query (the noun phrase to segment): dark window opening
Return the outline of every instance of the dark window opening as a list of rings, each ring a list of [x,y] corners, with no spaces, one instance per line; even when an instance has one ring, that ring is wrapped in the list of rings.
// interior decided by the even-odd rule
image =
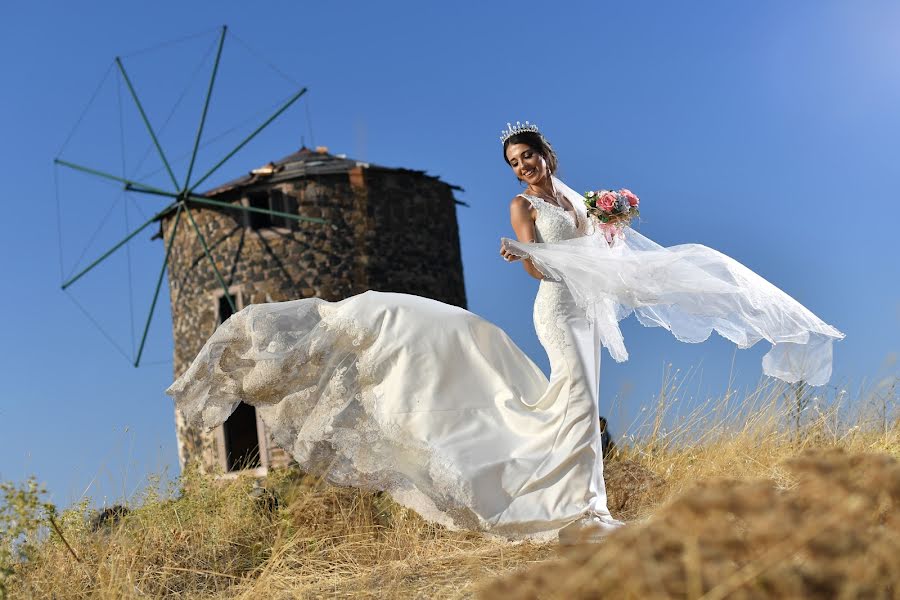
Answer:
[[[286,195],[280,190],[272,190],[270,193],[270,204],[273,210],[292,215],[298,214],[298,206],[296,198],[290,195]],[[295,229],[297,221],[288,217],[273,216],[273,224],[278,227],[282,227],[288,229]]]
[[[238,307],[238,301],[235,295],[230,295],[227,296],[223,294],[218,301],[218,324],[225,322],[234,312],[232,309],[232,305],[228,302],[229,296],[236,310]]]
[[[255,407],[241,402],[236,409],[223,425],[227,471],[234,471],[261,467],[259,442]]]
[[[256,229],[271,227],[272,225],[271,215],[257,212],[247,212],[249,224],[248,222],[249,227]],[[269,198],[267,192],[261,192],[248,195],[248,203],[251,208],[269,210]]]
[[[294,215],[299,211],[296,199],[283,193],[280,189],[272,189],[267,191],[255,192],[248,195],[248,205],[252,208]],[[281,228],[294,229],[296,225],[296,220],[289,217],[274,214],[247,211],[247,225],[254,229],[277,227]]]

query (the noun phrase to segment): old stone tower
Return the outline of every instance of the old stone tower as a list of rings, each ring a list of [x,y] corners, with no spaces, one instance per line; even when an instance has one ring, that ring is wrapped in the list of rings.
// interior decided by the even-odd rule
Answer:
[[[282,217],[224,208],[190,209],[237,309],[250,304],[310,297],[336,301],[370,289],[418,294],[460,306],[466,306],[456,213],[455,187],[421,171],[381,167],[330,154],[324,149],[304,149],[205,193],[207,197],[223,202],[327,219],[328,224],[299,222]],[[182,374],[219,323],[231,315],[231,307],[192,227],[181,226],[173,243],[169,263],[169,283],[174,336],[174,376]],[[242,404],[224,425],[207,434],[186,426],[180,414],[176,416],[180,463],[198,460],[206,470],[227,472],[245,469],[263,470],[290,461],[285,452],[275,447],[252,406]],[[167,243],[174,213],[161,221]]]

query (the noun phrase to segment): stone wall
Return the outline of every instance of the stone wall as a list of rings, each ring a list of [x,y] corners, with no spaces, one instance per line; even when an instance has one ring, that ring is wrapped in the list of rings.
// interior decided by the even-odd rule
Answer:
[[[418,294],[461,306],[466,306],[455,204],[450,185],[414,171],[356,167],[348,173],[321,175],[269,185],[262,184],[216,195],[217,200],[241,203],[249,192],[276,187],[296,201],[300,215],[327,219],[327,225],[299,221],[293,228],[250,229],[243,211],[191,209],[191,214],[207,241],[212,256],[228,288],[239,304],[238,309],[248,304],[312,297],[335,301],[370,289]],[[169,261],[169,282],[174,341],[174,375],[181,375],[216,327],[222,289],[186,214],[182,214]],[[182,464],[196,459],[210,471],[222,464],[217,432],[201,433],[186,425],[180,414],[176,416],[179,453]],[[287,462],[289,458],[268,439],[267,463],[273,465]],[[175,213],[163,220],[164,239],[168,242]]]
[[[369,288],[384,291],[398,291],[434,298],[450,304],[466,307],[455,200],[450,185],[412,171],[365,170],[368,205],[365,247],[367,251],[366,270]]]

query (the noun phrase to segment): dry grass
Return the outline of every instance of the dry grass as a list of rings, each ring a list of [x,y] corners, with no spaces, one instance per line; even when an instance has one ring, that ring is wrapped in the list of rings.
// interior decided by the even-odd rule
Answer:
[[[782,464],[790,486],[785,488],[771,479],[744,479],[724,478],[704,481],[657,510],[650,520],[625,528],[598,545],[588,545],[571,549],[564,557],[487,585],[483,597],[516,600],[544,598],[577,599],[600,599],[613,591],[616,597],[648,599],[683,598],[897,598],[900,591],[900,461],[886,454],[852,454],[836,450],[807,452]]]
[[[189,472],[172,493],[148,492],[119,523],[92,533],[82,505],[57,519],[71,552],[55,533],[47,533],[30,560],[17,565],[8,587],[12,598],[136,598],[140,597],[291,598],[344,597],[413,598],[595,598],[608,594],[623,598],[892,597],[900,596],[900,520],[895,516],[900,498],[900,432],[893,388],[875,387],[848,412],[843,395],[817,408],[811,399],[798,424],[784,400],[784,389],[762,387],[737,401],[731,394],[681,417],[671,412],[678,406],[678,388],[666,383],[655,408],[637,436],[627,440],[605,469],[611,510],[633,523],[601,544],[561,549],[555,544],[507,543],[469,532],[453,532],[428,524],[382,495],[335,487],[288,470],[272,474],[261,491],[250,478],[223,482]]]
[[[65,515],[60,528],[79,561],[54,534],[47,538],[36,557],[19,567],[10,591],[12,597],[48,598],[215,597],[231,598],[362,597],[471,597],[476,582],[554,555],[553,547],[528,544],[511,545],[470,532],[450,532],[422,521],[416,514],[393,503],[387,496],[331,486],[287,470],[269,477],[266,494],[258,495],[251,478],[220,483],[192,473],[185,478],[183,495],[173,500],[146,499],[116,525],[97,532],[91,532],[84,514],[74,511]]]

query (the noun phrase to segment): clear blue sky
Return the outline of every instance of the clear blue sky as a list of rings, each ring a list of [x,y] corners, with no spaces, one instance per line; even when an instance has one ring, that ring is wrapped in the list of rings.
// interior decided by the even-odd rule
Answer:
[[[507,120],[536,120],[559,151],[563,179],[576,189],[627,186],[642,196],[643,233],[665,245],[694,241],[719,249],[757,271],[849,336],[836,346],[834,383],[857,383],[883,375],[900,347],[900,270],[897,265],[900,214],[900,4],[810,1],[567,3],[528,2],[242,3],[4,3],[0,11],[0,158],[5,216],[0,222],[0,314],[3,318],[0,354],[0,479],[20,479],[33,472],[50,487],[54,500],[65,505],[86,493],[102,504],[133,493],[150,473],[177,473],[172,403],[162,392],[172,379],[168,296],[163,295],[145,354],[149,365],[135,370],[58,288],[108,210],[110,215],[80,265],[160,204],[150,199],[122,200],[116,188],[69,173],[59,174],[63,258],[60,266],[53,161],[115,56],[122,54],[155,124],[161,127],[173,105],[179,106],[161,137],[171,155],[180,156],[190,148],[217,26],[231,27],[207,133],[228,135],[204,149],[201,167],[208,166],[294,87],[292,80],[310,86],[310,94],[209,182],[218,183],[312,143],[374,163],[426,170],[464,188],[458,210],[469,308],[500,326],[539,364],[547,366],[530,320],[535,281],[498,258],[498,238],[509,233],[507,206],[518,187],[501,157],[497,135]],[[615,434],[654,397],[665,365],[700,371],[690,385],[697,398],[723,392],[734,352],[719,338],[698,346],[679,345],[666,332],[629,323],[624,328],[632,360],[620,365],[603,356],[602,411],[618,398],[613,424]],[[74,286],[72,293],[131,355],[133,328],[139,335],[163,249],[148,233],[137,237],[126,252]],[[154,156],[141,163],[148,142],[125,95],[120,138],[117,84],[113,73],[62,154],[71,160],[142,175],[159,167]],[[755,385],[760,373],[763,344],[735,358],[738,385]],[[136,51],[200,32],[205,34],[149,52]],[[199,77],[176,102],[197,69]]]

